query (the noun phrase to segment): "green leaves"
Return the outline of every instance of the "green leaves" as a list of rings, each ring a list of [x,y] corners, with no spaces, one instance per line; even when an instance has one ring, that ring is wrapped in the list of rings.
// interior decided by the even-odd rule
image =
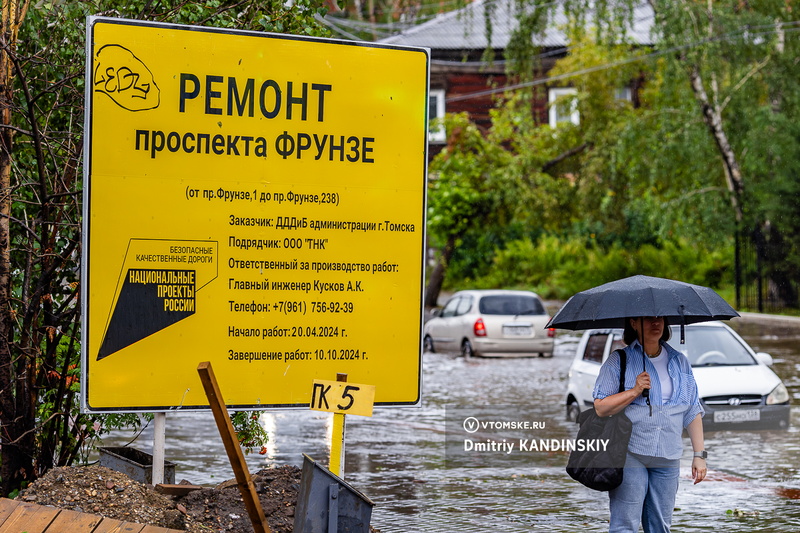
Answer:
[[[268,434],[259,420],[259,415],[257,411],[248,412],[240,411],[234,413],[231,419],[232,424],[237,434],[238,440],[247,453],[251,453],[255,448],[259,448],[263,451],[265,446],[269,439]]]
[[[8,333],[8,349],[0,350],[0,380],[5,391],[2,420],[4,442],[16,441],[17,446],[2,446],[3,491],[10,492],[26,478],[32,479],[54,466],[63,466],[86,458],[91,447],[108,429],[124,427],[139,429],[143,418],[133,414],[89,415],[80,412],[80,344],[79,340],[81,213],[85,44],[85,21],[88,14],[153,21],[321,36],[329,33],[314,17],[325,12],[324,4],[317,0],[297,0],[289,4],[278,0],[207,0],[202,2],[131,0],[90,0],[78,2],[60,1],[32,2],[20,29],[19,42],[5,45],[2,53],[13,52],[13,91],[4,97],[12,118],[5,131],[15,131],[10,159],[0,171],[9,181],[2,187],[12,194],[7,240],[10,244],[8,263],[1,266],[10,276],[8,307],[2,319]],[[238,423],[245,446],[262,446],[267,436],[253,419],[243,419]],[[24,450],[24,454],[11,455],[17,449]]]
[[[517,3],[519,28],[506,52],[516,76],[524,80],[539,77],[551,80],[540,87],[571,88],[580,119],[577,125],[561,123],[555,129],[539,122],[538,104],[548,99],[543,89],[509,92],[492,112],[493,125],[483,141],[473,140],[471,151],[463,141],[462,126],[455,138],[460,149],[431,165],[431,177],[445,176],[444,182],[430,186],[431,235],[446,229],[457,231],[462,244],[453,256],[457,274],[485,280],[491,278],[491,256],[499,257],[521,231],[535,243],[544,234],[582,238],[591,233],[600,249],[664,250],[679,244],[708,251],[719,261],[707,270],[710,283],[729,279],[734,259],[730,249],[736,225],[732,194],[743,208],[745,228],[766,227],[770,233],[773,279],[796,277],[800,269],[800,180],[796,162],[800,153],[800,69],[794,17],[785,2],[743,3],[655,2],[653,47],[632,47],[624,28],[633,21],[635,2],[568,0],[556,4],[527,0]],[[563,5],[570,42],[567,55],[546,72],[537,69],[541,51],[533,47],[533,37],[553,23],[553,13]],[[744,192],[739,192],[727,181],[733,164],[740,169]],[[504,187],[508,194],[483,194],[479,181]],[[689,75],[693,72],[709,99],[702,103]],[[503,205],[494,217],[479,218],[488,199],[491,210]],[[622,87],[632,88],[630,100],[618,98]],[[462,213],[472,213],[466,220],[482,220],[469,227]],[[524,283],[521,277],[515,281],[513,276],[502,283]],[[712,127],[709,109],[719,121]],[[643,253],[658,264],[657,254]],[[459,182],[445,173],[462,175]],[[731,149],[721,145],[724,135]],[[480,254],[482,261],[468,260]]]

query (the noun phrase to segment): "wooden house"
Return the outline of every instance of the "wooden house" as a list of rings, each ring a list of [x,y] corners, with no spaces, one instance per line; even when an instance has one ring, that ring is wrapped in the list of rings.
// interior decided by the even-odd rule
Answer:
[[[518,23],[516,2],[512,0],[476,0],[461,9],[441,14],[426,22],[379,41],[386,44],[426,47],[430,49],[431,67],[429,114],[430,119],[443,117],[445,113],[468,112],[475,123],[482,127],[490,126],[489,110],[493,107],[495,95],[511,84],[506,73],[505,50]],[[575,93],[568,80],[547,81],[547,73],[556,61],[570,52],[570,44],[563,29],[568,22],[563,10],[557,9],[552,12],[546,31],[535,40],[539,50],[539,71],[534,75],[542,88],[532,110],[538,120],[554,127],[561,121],[579,122],[580,118],[576,110],[554,104],[562,96]],[[646,2],[634,11],[626,38],[634,45],[652,45],[653,11]],[[435,155],[446,141],[446,133],[440,128],[433,127],[429,131],[430,154]],[[617,97],[636,100],[636,87],[631,82],[620,86]],[[491,21],[491,33],[487,32],[487,16]]]

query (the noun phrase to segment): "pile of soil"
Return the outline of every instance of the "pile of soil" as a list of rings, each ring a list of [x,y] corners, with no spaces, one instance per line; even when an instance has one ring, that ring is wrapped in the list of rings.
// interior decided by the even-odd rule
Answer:
[[[235,480],[226,481],[214,488],[204,488],[180,497],[169,497],[156,492],[152,487],[133,480],[124,474],[98,465],[91,466],[55,468],[29,486],[18,498],[24,501],[103,516],[114,519],[187,531],[191,533],[252,533],[253,529]],[[301,470],[293,465],[259,471],[251,476],[272,533],[291,533],[300,482]]]

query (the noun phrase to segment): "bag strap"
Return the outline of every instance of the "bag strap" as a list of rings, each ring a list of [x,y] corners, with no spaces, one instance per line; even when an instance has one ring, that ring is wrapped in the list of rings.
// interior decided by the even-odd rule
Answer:
[[[623,349],[614,350],[619,353],[620,359],[620,365],[619,388],[619,392],[624,392],[624,383],[626,368],[626,361],[627,357]]]

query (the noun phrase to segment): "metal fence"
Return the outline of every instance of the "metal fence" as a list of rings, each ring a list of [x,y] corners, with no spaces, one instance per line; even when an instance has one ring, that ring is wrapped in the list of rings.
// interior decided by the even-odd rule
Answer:
[[[798,294],[800,294],[800,281],[780,268],[776,260],[781,255],[780,236],[771,232],[769,228],[757,228],[738,231],[736,239],[736,308],[765,313],[778,313],[793,309],[798,309]]]

